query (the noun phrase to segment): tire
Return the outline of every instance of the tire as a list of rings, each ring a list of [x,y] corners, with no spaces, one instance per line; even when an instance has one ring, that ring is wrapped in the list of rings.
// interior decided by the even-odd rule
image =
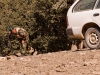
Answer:
[[[98,28],[94,28],[92,27],[88,29],[85,34],[85,41],[87,45],[90,49],[96,49],[100,48],[100,32]]]

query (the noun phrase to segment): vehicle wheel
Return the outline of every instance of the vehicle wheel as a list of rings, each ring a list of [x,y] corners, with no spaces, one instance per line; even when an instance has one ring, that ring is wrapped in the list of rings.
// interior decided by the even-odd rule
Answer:
[[[92,27],[88,29],[85,34],[85,41],[87,45],[90,49],[95,49],[100,48],[100,33],[98,28],[94,28]]]

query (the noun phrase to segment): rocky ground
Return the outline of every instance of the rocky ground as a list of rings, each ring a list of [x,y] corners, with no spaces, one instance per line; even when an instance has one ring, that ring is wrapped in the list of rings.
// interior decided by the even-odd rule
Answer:
[[[100,75],[100,50],[91,50],[86,49],[82,50],[78,50],[80,51],[75,50],[63,51],[52,53],[42,54],[36,55],[36,53],[31,56],[26,56],[18,57],[14,56],[0,57],[0,75]]]

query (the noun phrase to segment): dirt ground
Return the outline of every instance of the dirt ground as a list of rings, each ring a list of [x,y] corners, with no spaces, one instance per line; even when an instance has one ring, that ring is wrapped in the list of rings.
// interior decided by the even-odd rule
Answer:
[[[31,56],[26,56],[18,57],[14,56],[0,57],[0,75],[100,75],[100,50],[91,50],[86,49],[82,50],[78,50],[80,51],[73,50],[65,51],[56,52],[44,54],[35,55],[37,54],[35,53]]]

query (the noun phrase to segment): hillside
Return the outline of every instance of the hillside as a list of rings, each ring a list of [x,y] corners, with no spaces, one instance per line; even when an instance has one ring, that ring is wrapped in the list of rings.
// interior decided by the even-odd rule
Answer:
[[[75,51],[66,51],[51,53],[45,54],[41,54],[37,55],[35,54],[31,56],[15,57],[17,56],[1,57],[0,58],[0,75],[100,75],[100,50],[91,50],[83,49],[85,50]]]

